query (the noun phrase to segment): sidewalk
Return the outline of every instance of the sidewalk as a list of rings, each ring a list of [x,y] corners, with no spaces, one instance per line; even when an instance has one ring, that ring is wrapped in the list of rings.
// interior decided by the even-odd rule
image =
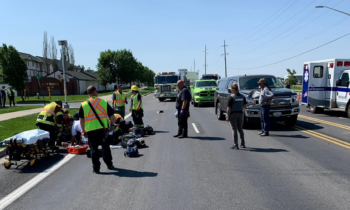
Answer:
[[[36,114],[40,112],[44,108],[35,108],[37,109],[32,109],[20,111],[3,114],[0,114],[0,121],[3,121],[8,120],[14,118],[21,117],[32,114]]]

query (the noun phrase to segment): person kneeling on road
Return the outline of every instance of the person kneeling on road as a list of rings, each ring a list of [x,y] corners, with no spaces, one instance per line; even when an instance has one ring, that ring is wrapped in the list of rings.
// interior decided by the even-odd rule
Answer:
[[[100,145],[102,145],[102,149],[103,159],[109,169],[114,169],[110,147],[107,137],[108,133],[113,131],[115,122],[114,111],[107,101],[103,99],[98,98],[97,89],[93,86],[89,86],[87,89],[87,93],[90,97],[87,101],[83,102],[80,108],[79,113],[79,117],[82,130],[83,130],[84,136],[88,138],[89,146],[91,150],[91,156],[93,169],[93,173],[99,174],[100,170],[100,165],[98,147]],[[108,130],[108,118],[110,119],[111,123]]]
[[[241,147],[246,149],[245,145],[244,134],[242,127],[243,123],[243,118],[244,114],[243,112],[244,108],[246,108],[248,104],[247,103],[245,96],[239,93],[238,88],[238,86],[235,82],[231,87],[231,92],[232,94],[228,97],[227,116],[226,121],[230,122],[232,128],[232,132],[234,141],[234,145],[230,148],[233,149],[239,149],[238,144],[238,136],[237,131],[239,132],[241,141]]]
[[[57,143],[57,145],[62,145],[62,146],[66,145],[64,142],[70,141],[72,133],[71,135],[72,126],[74,121],[72,117],[69,114],[69,113],[68,109],[63,109],[63,123],[61,131],[58,135],[59,139]]]

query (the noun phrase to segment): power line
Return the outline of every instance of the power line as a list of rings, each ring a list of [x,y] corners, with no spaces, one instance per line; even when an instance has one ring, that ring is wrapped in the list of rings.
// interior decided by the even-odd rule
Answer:
[[[286,59],[269,64],[263,66],[248,68],[239,68],[242,70],[249,70],[261,68],[270,66],[286,61],[300,56],[315,50],[327,45],[334,42],[347,36],[350,35],[350,33],[348,33],[331,41],[319,46],[307,51],[291,57]],[[234,69],[236,68],[232,68],[230,69]]]

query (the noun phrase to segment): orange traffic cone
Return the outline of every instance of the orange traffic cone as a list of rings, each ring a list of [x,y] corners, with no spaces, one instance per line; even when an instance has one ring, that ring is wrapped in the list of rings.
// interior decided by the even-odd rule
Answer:
[[[299,92],[298,94],[298,98],[300,101],[301,97],[301,92]]]

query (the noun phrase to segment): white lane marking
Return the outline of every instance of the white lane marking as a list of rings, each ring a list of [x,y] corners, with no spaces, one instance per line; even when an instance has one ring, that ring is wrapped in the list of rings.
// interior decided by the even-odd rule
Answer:
[[[127,114],[124,118],[125,119],[129,118],[131,115],[131,113]]]
[[[5,208],[12,203],[31,189],[43,180],[48,176],[65,164],[72,159],[76,155],[72,154],[68,154],[60,161],[56,163],[30,180],[0,200],[0,209],[4,209]],[[129,118],[132,114],[130,112],[129,114],[125,116],[125,119]]]
[[[30,180],[28,181],[20,187],[15,190],[0,200],[0,209],[3,209],[27,192],[32,188],[51,174],[58,169],[63,165],[72,159],[76,155],[72,154],[68,154],[60,161],[56,163]]]
[[[196,123],[192,123],[193,126],[196,133],[200,133],[196,125],[194,124]]]

